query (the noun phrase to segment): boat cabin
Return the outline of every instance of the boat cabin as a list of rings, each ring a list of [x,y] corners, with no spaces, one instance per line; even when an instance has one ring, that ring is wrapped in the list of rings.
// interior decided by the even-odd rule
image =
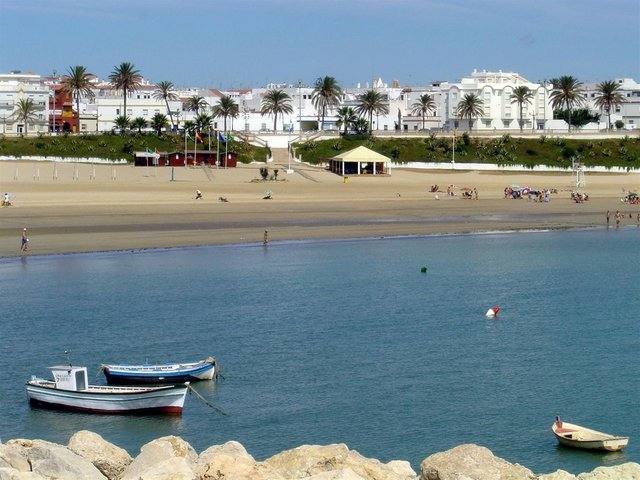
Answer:
[[[80,391],[87,390],[88,386],[88,379],[87,368],[83,367],[67,365],[62,365],[58,366],[52,366],[50,369],[54,378],[55,385],[57,389],[76,391]]]

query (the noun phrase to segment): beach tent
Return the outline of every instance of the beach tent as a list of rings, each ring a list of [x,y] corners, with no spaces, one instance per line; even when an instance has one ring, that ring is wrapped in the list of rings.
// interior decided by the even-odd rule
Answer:
[[[390,175],[390,169],[391,159],[363,146],[358,147],[335,156],[329,159],[330,169],[332,172],[342,176],[349,175]]]

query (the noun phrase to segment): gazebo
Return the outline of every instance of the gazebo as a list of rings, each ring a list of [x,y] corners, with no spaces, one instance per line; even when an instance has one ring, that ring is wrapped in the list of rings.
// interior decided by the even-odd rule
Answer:
[[[351,175],[389,175],[391,159],[380,154],[363,146],[359,147],[337,155],[329,159],[330,170],[334,173],[342,176]]]

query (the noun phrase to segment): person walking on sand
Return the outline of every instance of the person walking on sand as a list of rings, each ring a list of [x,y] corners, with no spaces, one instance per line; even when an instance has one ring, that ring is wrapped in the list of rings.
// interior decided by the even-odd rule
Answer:
[[[610,212],[611,211],[607,210],[606,215],[606,219],[607,227],[609,227],[610,223]]]
[[[269,241],[268,232],[268,230],[266,230],[264,231],[263,240],[263,244],[264,246],[268,245]]]
[[[195,199],[198,200],[196,199],[200,199],[204,198],[202,196],[202,192],[198,189],[197,188],[196,193]]]
[[[477,188],[474,187],[473,191],[474,199],[477,200],[478,200],[478,192]]]
[[[23,252],[27,252],[28,248],[29,239],[27,236],[27,228],[25,227],[22,232],[21,243],[21,251]]]
[[[618,209],[615,214],[616,228],[619,228],[622,216]]]

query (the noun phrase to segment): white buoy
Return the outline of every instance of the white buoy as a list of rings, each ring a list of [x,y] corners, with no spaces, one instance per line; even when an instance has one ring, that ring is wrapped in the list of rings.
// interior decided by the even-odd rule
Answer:
[[[494,306],[490,308],[489,308],[487,312],[486,313],[486,317],[489,318],[493,318],[497,317],[498,314],[500,310],[501,310],[499,306]]]

